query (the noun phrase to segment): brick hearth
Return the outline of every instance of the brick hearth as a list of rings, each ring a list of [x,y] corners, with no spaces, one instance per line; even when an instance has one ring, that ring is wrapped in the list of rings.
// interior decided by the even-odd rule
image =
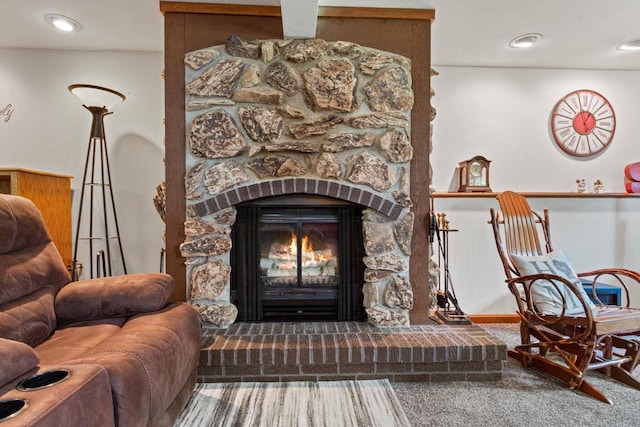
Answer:
[[[370,379],[386,378],[392,381],[429,381],[497,380],[501,378],[502,361],[506,360],[506,345],[477,325],[423,325],[394,328],[378,328],[367,323],[353,322],[301,322],[297,323],[235,323],[226,329],[207,327],[203,328],[203,339],[198,376],[198,382],[323,380]]]

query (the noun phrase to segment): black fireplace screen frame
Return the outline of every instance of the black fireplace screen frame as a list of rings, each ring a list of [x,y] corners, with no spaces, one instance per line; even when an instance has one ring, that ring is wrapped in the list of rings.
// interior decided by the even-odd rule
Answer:
[[[362,287],[364,283],[364,251],[362,229],[362,206],[337,199],[312,195],[288,195],[270,197],[245,202],[236,206],[237,212],[236,221],[232,229],[231,274],[231,301],[238,309],[238,321],[256,321],[353,320],[357,321],[366,319],[363,304]],[[317,295],[307,298],[299,293],[278,297],[278,292],[267,292],[262,288],[260,274],[260,221],[278,221],[277,213],[281,213],[285,216],[298,214],[302,221],[337,221],[338,247],[338,283],[333,293],[326,288],[318,287]]]

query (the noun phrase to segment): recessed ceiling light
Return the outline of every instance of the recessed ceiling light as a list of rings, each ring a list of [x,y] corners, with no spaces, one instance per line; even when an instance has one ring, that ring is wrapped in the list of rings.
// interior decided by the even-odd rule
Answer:
[[[510,42],[509,46],[513,48],[526,48],[530,47],[542,38],[542,35],[537,33],[528,33],[530,34],[525,34],[517,37]]]
[[[53,26],[59,30],[65,32],[72,32],[79,31],[83,28],[80,23],[68,17],[62,15],[54,14],[48,14],[44,16],[44,20],[49,24]]]
[[[629,51],[640,50],[640,38],[636,38],[636,39],[631,40],[624,43],[618,46],[617,49],[621,51]]]

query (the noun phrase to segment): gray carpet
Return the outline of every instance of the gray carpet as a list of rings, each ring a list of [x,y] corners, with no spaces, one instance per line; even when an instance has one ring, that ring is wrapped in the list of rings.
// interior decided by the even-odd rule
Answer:
[[[384,380],[361,381],[303,382],[271,383],[221,383],[198,384],[192,398],[174,426],[179,427],[215,426],[220,427],[226,426],[305,427],[334,427],[359,426],[402,427],[410,425],[388,381]]]
[[[541,372],[522,368],[519,362],[509,358],[503,367],[503,380],[496,382],[404,383],[394,383],[392,386],[412,426],[545,426],[563,427],[596,426],[603,427],[640,426],[640,392],[596,372],[589,372],[588,379],[613,401],[613,405],[607,405],[580,392],[568,389],[564,384]],[[492,324],[481,326],[501,339],[511,348],[519,342],[518,324]],[[634,374],[640,376],[639,367]]]

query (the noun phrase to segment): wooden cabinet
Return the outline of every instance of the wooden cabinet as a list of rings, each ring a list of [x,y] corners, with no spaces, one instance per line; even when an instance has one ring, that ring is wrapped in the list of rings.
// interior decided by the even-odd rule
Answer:
[[[70,265],[72,258],[71,207],[71,176],[50,173],[17,168],[0,168],[0,193],[17,195],[31,199],[41,212],[44,222],[48,229],[53,241],[66,265]]]

